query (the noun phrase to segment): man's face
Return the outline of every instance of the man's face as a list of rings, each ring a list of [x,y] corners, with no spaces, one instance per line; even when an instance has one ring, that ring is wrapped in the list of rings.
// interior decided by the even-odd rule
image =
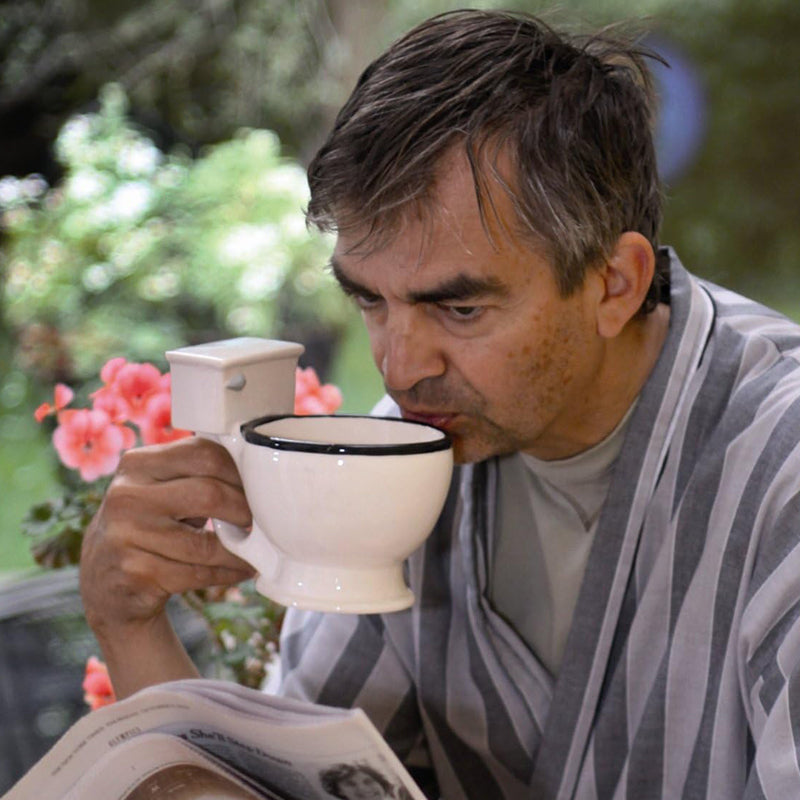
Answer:
[[[427,422],[447,431],[452,438],[457,462],[471,462],[520,450],[545,458],[563,458],[589,446],[583,438],[593,407],[593,395],[602,386],[602,340],[597,334],[595,311],[602,283],[591,270],[583,286],[567,298],[561,298],[549,262],[514,235],[511,202],[498,186],[491,197],[503,226],[489,213],[493,242],[486,234],[480,216],[469,167],[464,157],[452,157],[442,171],[437,193],[424,220],[410,215],[398,235],[380,249],[358,249],[359,233],[340,233],[331,264],[344,290],[355,298],[365,320],[376,365],[382,374],[387,393],[398,403],[405,418]]]

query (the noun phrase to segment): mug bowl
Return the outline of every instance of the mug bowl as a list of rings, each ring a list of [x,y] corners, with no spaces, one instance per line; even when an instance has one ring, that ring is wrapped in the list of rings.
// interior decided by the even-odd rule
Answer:
[[[325,610],[366,613],[402,609],[413,603],[413,596],[403,580],[403,562],[430,535],[446,498],[452,474],[452,446],[447,434],[426,424],[394,418],[343,415],[311,416],[280,415],[258,418],[240,425],[239,468],[254,521],[253,532],[242,536],[264,535],[278,557],[255,567],[260,573],[257,588],[282,604]]]

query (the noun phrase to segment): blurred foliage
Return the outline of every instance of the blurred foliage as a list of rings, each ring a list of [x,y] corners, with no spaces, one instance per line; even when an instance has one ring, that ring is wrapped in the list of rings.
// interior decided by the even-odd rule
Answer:
[[[63,181],[51,188],[38,176],[0,178],[0,206],[6,237],[2,254],[4,322],[17,333],[16,365],[43,384],[66,380],[85,395],[105,359],[120,353],[133,360],[162,361],[164,349],[230,335],[270,335],[335,342],[344,330],[350,308],[323,267],[331,242],[306,230],[302,213],[307,191],[304,172],[294,160],[282,156],[278,136],[267,130],[242,130],[232,140],[211,146],[194,158],[178,150],[165,154],[128,120],[126,94],[112,83],[103,89],[98,113],[74,115],[61,130],[54,147],[63,168]],[[245,685],[260,686],[275,651],[283,608],[243,586],[233,594],[210,591],[186,596],[207,622],[221,669]],[[60,471],[66,492],[56,499],[35,504],[21,521],[37,565],[56,569],[79,561],[82,535],[99,506],[106,480],[78,488],[69,471]]]
[[[108,356],[122,354],[131,360],[163,360],[163,351],[172,347],[226,335],[323,336],[335,340],[346,319],[348,307],[324,268],[331,243],[306,230],[302,213],[307,191],[304,172],[295,162],[282,156],[278,138],[270,131],[242,131],[232,140],[211,147],[195,160],[179,153],[164,154],[126,121],[126,99],[120,88],[112,84],[103,90],[99,113],[74,116],[62,129],[54,146],[64,169],[64,182],[51,189],[38,177],[0,179],[0,199],[7,238],[3,252],[5,321],[18,333],[20,364],[44,380],[81,381],[96,373]]]
[[[263,685],[271,664],[277,652],[281,627],[285,609],[256,591],[254,581],[250,580],[230,589],[210,589],[194,592],[187,592],[183,596],[190,606],[202,615],[208,625],[216,647],[216,664],[220,672],[234,678],[239,684],[258,689]]]
[[[21,521],[32,505],[52,496],[61,490],[61,484],[57,478],[54,454],[45,437],[45,433],[33,418],[33,397],[27,376],[20,370],[11,366],[11,343],[0,341],[0,488],[0,577],[3,570],[17,570],[30,567],[35,563],[29,549],[31,541],[20,535]]]
[[[224,140],[241,127],[272,128],[285,140],[296,142],[308,131],[319,127],[320,99],[329,92],[324,74],[318,69],[330,26],[324,2],[317,0],[177,0],[63,0],[45,3],[40,0],[12,0],[3,4],[0,24],[0,111],[24,117],[33,109],[38,115],[37,135],[44,125],[52,136],[62,118],[94,101],[101,86],[116,81],[126,89],[140,113],[167,135],[176,130],[180,139],[201,144]]]
[[[744,1],[714,4],[712,10],[698,4],[683,4],[664,17],[661,27],[683,46],[696,65],[703,82],[709,113],[704,146],[690,169],[669,188],[664,239],[675,245],[692,270],[800,317],[800,227],[797,223],[797,210],[800,205],[800,156],[794,134],[800,129],[800,72],[792,67],[800,29],[800,5],[793,0]]]
[[[48,569],[58,568],[79,563],[83,534],[100,505],[105,484],[98,483],[76,492],[64,495],[55,500],[36,504],[27,513],[23,520],[23,532],[31,538],[31,551],[36,563]]]
[[[794,259],[798,235],[793,216],[800,190],[800,161],[791,135],[800,120],[800,75],[789,66],[800,29],[800,6],[793,0],[716,0],[706,3],[677,0],[565,0],[556,4],[543,0],[301,0],[289,4],[276,0],[103,0],[62,0],[58,3],[12,0],[0,15],[0,141],[0,167],[12,152],[21,164],[29,141],[54,137],[65,117],[95,101],[100,86],[115,81],[127,91],[135,118],[147,124],[159,146],[179,141],[192,147],[230,139],[240,127],[276,130],[287,152],[305,161],[319,141],[362,67],[393,39],[428,15],[463,6],[516,8],[540,14],[558,26],[580,29],[631,19],[639,30],[665,37],[691,58],[704,88],[709,116],[704,147],[689,171],[671,181],[664,239],[677,246],[690,269],[784,307],[798,302]],[[47,169],[41,165],[22,171],[6,169],[18,175]]]

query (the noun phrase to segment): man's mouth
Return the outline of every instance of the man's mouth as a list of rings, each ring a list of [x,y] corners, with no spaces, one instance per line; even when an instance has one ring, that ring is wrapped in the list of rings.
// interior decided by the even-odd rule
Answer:
[[[446,431],[458,414],[434,411],[411,411],[401,407],[402,417],[407,420],[427,424]]]

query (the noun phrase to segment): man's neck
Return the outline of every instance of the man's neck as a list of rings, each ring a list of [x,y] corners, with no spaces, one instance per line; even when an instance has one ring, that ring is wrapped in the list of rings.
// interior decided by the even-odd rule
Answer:
[[[530,451],[533,456],[546,460],[567,458],[589,449],[605,439],[616,428],[641,392],[657,361],[668,333],[670,314],[668,305],[660,304],[644,318],[633,319],[618,337],[608,343],[600,366],[591,386],[585,388],[583,402],[568,421],[562,420],[562,428],[568,437],[558,442],[551,442],[547,452]]]
[[[592,445],[601,441],[616,428],[640,393],[651,373],[663,348],[669,328],[670,311],[668,305],[660,304],[643,319],[633,319],[611,347],[607,367],[608,403],[599,403],[604,415],[597,420],[597,428]]]

